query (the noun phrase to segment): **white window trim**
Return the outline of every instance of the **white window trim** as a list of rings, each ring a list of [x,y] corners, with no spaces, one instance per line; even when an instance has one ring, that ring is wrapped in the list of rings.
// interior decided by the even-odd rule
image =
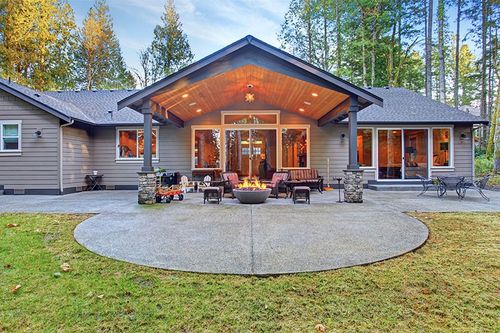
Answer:
[[[119,136],[119,131],[134,131],[143,130],[143,127],[116,127],[115,138],[115,163],[140,163],[145,159],[140,157],[134,158],[126,158],[120,157]],[[159,162],[159,151],[160,153],[159,141],[160,131],[158,126],[153,126],[152,129],[156,131],[156,157],[153,157],[153,162]]]
[[[234,110],[230,111],[222,110],[221,113],[221,125],[225,127],[240,128],[245,128],[258,126],[259,128],[263,128],[267,126],[275,127],[280,125],[280,110]],[[276,115],[276,123],[270,124],[225,124],[225,115],[259,115],[259,114],[263,115],[267,115],[271,114]]]
[[[293,170],[310,169],[310,158],[311,154],[310,145],[311,140],[310,135],[310,124],[292,124],[288,125],[284,124],[278,127],[278,150],[277,148],[278,154],[278,169],[283,170]],[[306,167],[284,167],[282,164],[283,153],[282,144],[282,129],[306,129],[307,141],[307,152]]]
[[[17,156],[21,155],[22,151],[22,121],[20,120],[0,120],[0,155],[5,156]],[[3,125],[17,125],[18,127],[18,149],[12,150],[4,150],[3,135]]]
[[[375,145],[376,149],[375,162],[376,176],[375,180],[383,182],[398,181],[414,181],[414,179],[406,179],[404,176],[405,168],[403,159],[403,163],[402,169],[403,177],[400,179],[379,179],[379,172],[378,156],[379,158],[378,144],[379,130],[402,130],[402,140],[404,140],[404,130],[416,130],[423,129],[427,130],[428,134],[428,144],[427,155],[428,165],[427,169],[429,178],[432,174],[432,169],[433,169],[431,160],[433,155],[431,151],[432,149],[432,127],[426,126],[417,126],[403,127],[376,127],[376,140]],[[402,156],[404,156],[404,144],[402,144]],[[450,169],[452,167],[444,167]],[[439,127],[442,128],[449,128],[447,127]]]
[[[430,127],[430,165],[432,169],[454,169],[454,130],[453,126],[437,126],[435,127]],[[447,166],[434,166],[434,150],[433,152],[434,146],[434,142],[433,133],[434,129],[447,129],[450,131],[449,140],[449,165]]]
[[[361,169],[368,170],[366,171],[376,170],[375,157],[375,132],[376,131],[374,127],[357,127],[357,129],[361,130],[370,129],[371,131],[372,140],[371,141],[372,145],[371,150],[372,148],[372,162],[371,166],[359,166],[360,168]],[[359,165],[359,161],[358,160],[358,165]]]
[[[222,137],[224,134],[222,129],[221,126],[194,125],[192,125],[191,128],[191,170],[222,170],[222,155],[223,150],[222,141],[223,141]],[[220,136],[219,164],[220,162],[220,164],[218,168],[196,168],[195,165],[195,131],[197,130],[219,130]]]

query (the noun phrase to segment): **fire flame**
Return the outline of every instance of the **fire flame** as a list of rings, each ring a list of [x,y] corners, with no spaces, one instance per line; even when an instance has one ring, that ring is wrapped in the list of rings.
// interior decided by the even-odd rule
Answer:
[[[261,182],[256,178],[255,177],[253,181],[251,181],[247,178],[245,178],[243,182],[244,183],[238,184],[238,188],[243,189],[262,190],[267,188],[265,184]]]

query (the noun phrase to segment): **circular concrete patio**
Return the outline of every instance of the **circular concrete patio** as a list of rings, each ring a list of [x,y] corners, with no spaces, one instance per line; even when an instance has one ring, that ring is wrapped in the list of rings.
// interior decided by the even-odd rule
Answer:
[[[398,256],[421,246],[428,238],[428,229],[423,223],[403,213],[368,203],[363,204],[261,205],[238,205],[234,204],[206,205],[194,204],[188,200],[182,203],[176,202],[168,205],[156,206],[125,213],[104,212],[81,223],[75,230],[75,239],[91,251],[107,257],[147,266],[167,269],[196,272],[263,275],[327,270],[370,263]]]

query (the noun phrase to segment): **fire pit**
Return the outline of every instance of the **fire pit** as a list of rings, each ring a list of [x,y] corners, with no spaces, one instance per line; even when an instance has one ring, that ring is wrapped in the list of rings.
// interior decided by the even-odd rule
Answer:
[[[233,189],[233,193],[240,203],[247,204],[259,204],[265,202],[271,193],[271,189],[267,188],[265,184],[262,183],[257,180],[251,182],[246,178],[243,183],[238,185],[238,188]]]

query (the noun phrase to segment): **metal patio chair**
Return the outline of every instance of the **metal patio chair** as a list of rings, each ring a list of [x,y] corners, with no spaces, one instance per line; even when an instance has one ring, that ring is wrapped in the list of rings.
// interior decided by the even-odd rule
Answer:
[[[417,174],[417,178],[420,179],[422,186],[422,191],[416,196],[421,196],[429,190],[436,191],[436,192],[439,197],[440,189],[440,184],[438,179],[427,178]]]
[[[487,183],[491,177],[491,173],[477,180],[473,180],[472,178],[468,179],[465,180],[462,185],[462,199],[464,198],[467,190],[474,190],[478,192],[484,199],[488,201],[490,200],[483,192],[487,184]]]

